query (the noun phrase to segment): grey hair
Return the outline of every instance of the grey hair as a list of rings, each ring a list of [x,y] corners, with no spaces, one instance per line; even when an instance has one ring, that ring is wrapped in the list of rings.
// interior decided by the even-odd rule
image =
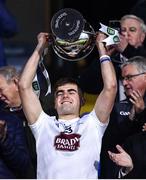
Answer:
[[[122,68],[130,64],[136,66],[136,67],[139,72],[139,73],[146,72],[146,58],[141,56],[135,56],[131,58],[130,57],[128,61],[124,62],[121,66],[121,68]]]
[[[139,23],[140,21],[140,25],[143,32],[146,33],[146,25],[143,20],[144,19],[142,19],[139,17],[132,14],[126,14],[128,15],[124,15],[121,19],[120,22],[121,24],[124,20],[129,19],[134,19],[138,21]]]
[[[18,72],[16,68],[13,66],[2,66],[4,67],[0,67],[0,75],[2,75],[8,82],[12,80],[14,78],[15,78],[19,79],[20,73],[21,72]]]

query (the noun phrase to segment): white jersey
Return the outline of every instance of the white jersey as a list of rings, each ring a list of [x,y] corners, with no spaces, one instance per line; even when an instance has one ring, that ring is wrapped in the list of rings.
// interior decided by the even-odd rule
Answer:
[[[52,116],[48,116],[47,114],[42,111],[37,121],[32,125],[30,125],[31,128],[36,140],[37,158],[37,179],[63,179],[78,178],[87,179],[98,178],[98,162],[99,164],[101,145],[102,137],[107,126],[107,125],[100,122],[97,117],[94,110],[92,112],[80,118],[73,119],[68,121],[66,120],[56,120],[56,117]]]

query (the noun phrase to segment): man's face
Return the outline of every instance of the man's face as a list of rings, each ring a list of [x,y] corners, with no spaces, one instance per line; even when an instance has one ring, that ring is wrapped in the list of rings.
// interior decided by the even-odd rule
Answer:
[[[80,104],[80,99],[79,97],[77,85],[73,84],[65,84],[65,85],[58,87],[58,89],[56,93],[55,103],[55,107],[58,113],[59,117],[63,117],[65,114],[65,116],[67,115],[73,117],[77,117],[79,116]]]
[[[9,107],[13,107],[17,104],[15,104],[19,96],[18,87],[14,81],[12,81],[8,83],[5,78],[4,76],[0,75],[0,100],[1,100],[6,103]]]
[[[135,65],[130,64],[125,66],[122,69],[123,87],[124,85],[125,92],[127,96],[130,96],[134,89],[136,92],[137,90],[143,95],[144,95],[146,88],[146,74],[143,74],[138,71]],[[137,75],[135,76],[131,77],[133,76],[130,75]]]
[[[137,47],[142,45],[145,38],[145,33],[142,31],[140,22],[134,19],[130,18],[128,19],[127,19],[122,22],[121,23],[121,33],[126,39],[128,43],[136,48],[137,48]]]

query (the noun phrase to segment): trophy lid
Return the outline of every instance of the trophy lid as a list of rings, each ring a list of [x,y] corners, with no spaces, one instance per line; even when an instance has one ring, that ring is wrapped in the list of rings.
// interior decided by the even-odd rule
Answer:
[[[65,8],[60,10],[53,16],[53,17],[51,21],[51,28],[53,35],[54,35],[60,39],[70,41],[74,41],[78,39],[81,33],[84,28],[84,19],[81,13],[74,9],[69,8]]]

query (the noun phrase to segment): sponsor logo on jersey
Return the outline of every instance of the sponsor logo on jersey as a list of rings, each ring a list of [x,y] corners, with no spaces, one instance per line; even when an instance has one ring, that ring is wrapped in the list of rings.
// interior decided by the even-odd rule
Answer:
[[[120,115],[127,116],[131,113],[130,112],[120,111]]]
[[[57,136],[56,136],[54,141],[54,145],[56,149],[56,150],[65,151],[74,151],[78,150],[78,149],[80,146],[80,139],[81,135],[77,134],[73,133],[75,134],[66,134],[62,132]]]

